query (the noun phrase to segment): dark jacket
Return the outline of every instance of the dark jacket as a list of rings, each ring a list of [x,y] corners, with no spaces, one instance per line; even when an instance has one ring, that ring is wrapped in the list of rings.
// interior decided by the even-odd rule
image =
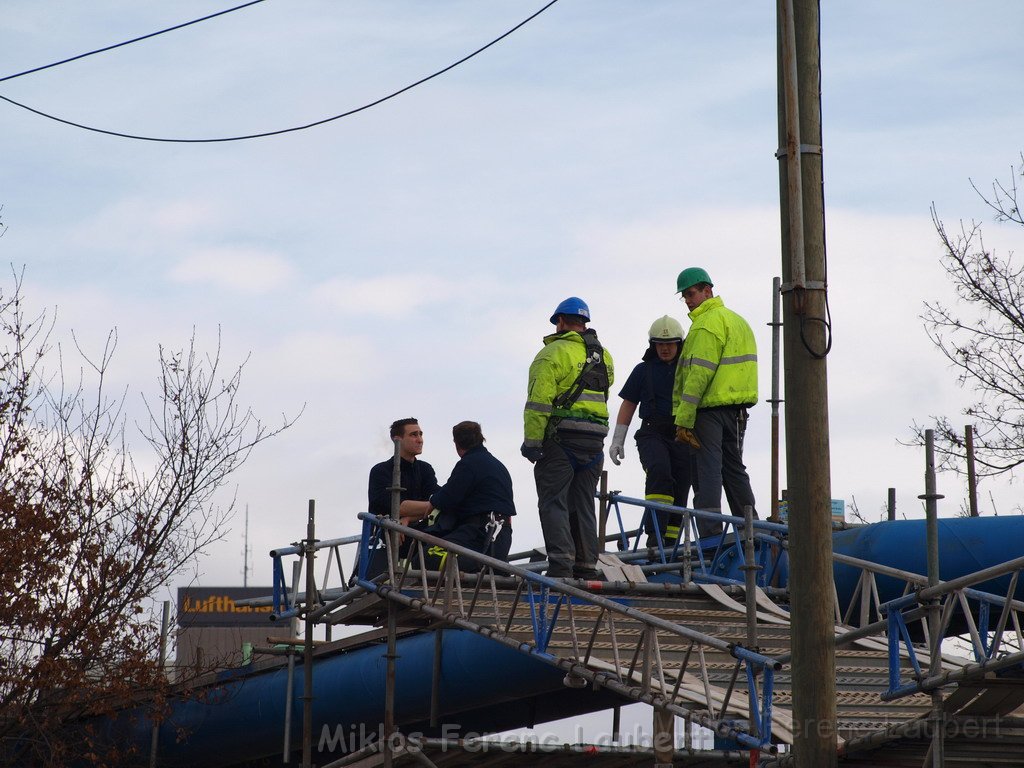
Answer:
[[[661,361],[656,355],[652,358],[645,354],[643,361],[635,366],[619,394],[625,400],[639,404],[639,414],[641,419],[674,426],[672,420],[673,389],[678,357],[670,362]]]
[[[406,489],[401,494],[401,500],[426,501],[439,487],[435,472],[430,464],[422,460],[408,461],[401,459],[401,486]],[[368,489],[369,513],[380,516],[388,516],[391,510],[391,490],[393,471],[393,458],[372,466],[369,475]]]
[[[506,467],[482,445],[469,450],[454,467],[447,483],[431,495],[430,500],[433,506],[440,511],[448,526],[455,526],[491,512],[504,516],[516,515],[513,498],[512,480]]]

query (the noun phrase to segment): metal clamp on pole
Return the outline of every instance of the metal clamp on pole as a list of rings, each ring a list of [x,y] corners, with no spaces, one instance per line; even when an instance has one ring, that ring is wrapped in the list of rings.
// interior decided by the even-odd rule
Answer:
[[[800,154],[812,154],[823,155],[823,147],[820,145],[808,144],[800,143],[799,148]],[[788,155],[788,148],[784,147],[780,147],[775,154],[776,159],[782,159]]]
[[[824,281],[804,280],[800,282],[795,281],[787,283],[782,283],[780,287],[780,293],[784,294],[798,290],[814,290],[827,291],[827,283]]]

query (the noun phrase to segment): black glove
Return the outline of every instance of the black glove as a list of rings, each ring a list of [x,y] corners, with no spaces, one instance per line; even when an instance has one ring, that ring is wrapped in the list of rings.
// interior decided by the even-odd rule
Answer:
[[[541,459],[542,459],[544,454],[541,446],[529,446],[524,442],[521,448],[521,455],[532,463],[535,463]]]

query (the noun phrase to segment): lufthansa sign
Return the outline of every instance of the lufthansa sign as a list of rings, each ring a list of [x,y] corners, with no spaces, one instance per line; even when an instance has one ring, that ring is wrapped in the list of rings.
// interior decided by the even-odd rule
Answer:
[[[184,587],[178,589],[178,624],[180,628],[199,627],[270,626],[271,606],[255,607],[238,605],[237,601],[272,595],[273,587]]]

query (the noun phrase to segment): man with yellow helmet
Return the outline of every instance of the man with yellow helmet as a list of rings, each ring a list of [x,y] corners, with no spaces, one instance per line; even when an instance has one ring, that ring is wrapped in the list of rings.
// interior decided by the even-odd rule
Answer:
[[[686,506],[690,487],[690,454],[687,445],[675,441],[675,429],[672,412],[674,379],[683,341],[683,331],[680,322],[666,315],[653,322],[648,335],[649,345],[640,363],[635,366],[619,394],[622,399],[608,456],[618,466],[625,455],[624,444],[630,422],[638,407],[642,424],[635,436],[638,455],[646,474],[645,496],[647,500],[675,506]],[[657,546],[652,520],[656,520],[663,546],[672,547],[679,538],[679,518],[658,509],[653,516],[644,516],[648,533],[647,546]]]

